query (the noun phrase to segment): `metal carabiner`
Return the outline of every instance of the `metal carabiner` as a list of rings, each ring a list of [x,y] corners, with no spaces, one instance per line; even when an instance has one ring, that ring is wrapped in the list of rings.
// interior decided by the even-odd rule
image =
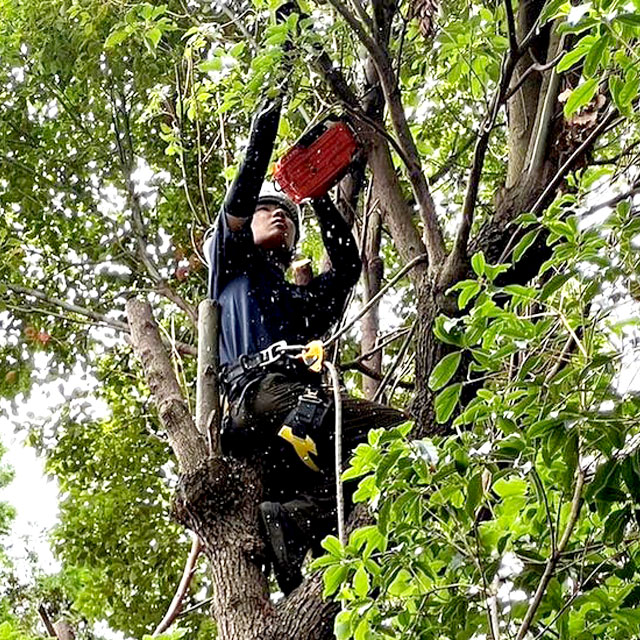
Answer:
[[[267,366],[276,362],[281,358],[287,345],[285,340],[274,342],[261,353],[265,354],[265,359],[260,364],[260,366]]]

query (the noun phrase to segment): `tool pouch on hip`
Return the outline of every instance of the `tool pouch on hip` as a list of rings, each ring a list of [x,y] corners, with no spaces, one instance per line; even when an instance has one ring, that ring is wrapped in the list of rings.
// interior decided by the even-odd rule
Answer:
[[[321,471],[311,456],[318,456],[316,442],[322,424],[331,404],[324,398],[320,396],[317,390],[308,389],[299,399],[296,407],[286,417],[278,435],[293,446],[296,453],[305,465],[315,471]]]

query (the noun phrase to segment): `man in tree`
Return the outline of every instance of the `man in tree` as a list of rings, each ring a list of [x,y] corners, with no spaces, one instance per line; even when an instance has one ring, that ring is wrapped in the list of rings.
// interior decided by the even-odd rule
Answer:
[[[335,515],[333,436],[333,413],[319,373],[313,373],[299,360],[282,357],[271,363],[274,343],[305,344],[326,334],[341,314],[350,291],[356,283],[362,268],[357,247],[348,225],[327,195],[311,201],[332,267],[303,285],[291,284],[284,279],[299,235],[299,209],[292,201],[269,185],[262,187],[278,127],[282,96],[266,101],[254,119],[245,158],[227,194],[210,242],[205,249],[210,265],[209,295],[219,303],[221,311],[220,358],[229,408],[222,434],[223,450],[237,457],[256,456],[261,460],[265,501],[259,506],[268,554],[281,589],[288,594],[302,579],[300,568],[307,550],[334,529]],[[404,420],[400,412],[371,402],[344,397],[344,447],[347,452],[374,426],[390,426]],[[288,434],[282,425],[293,425]]]

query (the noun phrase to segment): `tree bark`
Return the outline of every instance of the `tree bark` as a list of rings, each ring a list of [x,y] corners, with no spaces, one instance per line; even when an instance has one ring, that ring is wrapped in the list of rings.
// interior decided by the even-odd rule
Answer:
[[[364,287],[363,304],[368,303],[380,290],[382,281],[384,264],[380,254],[381,228],[381,220],[377,207],[373,206],[365,215],[367,217],[363,251],[363,277]],[[361,342],[361,354],[367,354],[374,350],[377,345],[380,326],[379,321],[379,303],[375,303],[363,318],[361,322],[362,337]],[[365,397],[369,399],[373,398],[379,385],[379,381],[363,374],[362,381],[362,389]],[[378,350],[365,359],[364,364],[376,373],[381,375],[382,359],[382,350]]]

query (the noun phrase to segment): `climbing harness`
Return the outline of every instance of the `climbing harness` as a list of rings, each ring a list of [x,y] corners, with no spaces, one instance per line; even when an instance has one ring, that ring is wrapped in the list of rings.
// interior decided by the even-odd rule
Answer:
[[[278,435],[293,446],[296,453],[305,464],[314,471],[319,472],[319,468],[310,455],[318,456],[316,444],[313,437],[321,426],[329,408],[325,400],[321,398],[317,389],[309,388],[301,395],[296,406],[286,417]]]
[[[223,382],[228,389],[232,386],[243,385],[239,398],[241,402],[250,385],[259,379],[260,372],[267,368],[285,361],[300,361],[311,371],[318,373],[325,367],[332,381],[335,431],[334,438],[335,454],[336,498],[338,526],[338,537],[344,545],[344,501],[342,479],[342,407],[338,372],[333,364],[325,359],[324,343],[319,339],[304,345],[289,345],[284,341],[278,341],[262,351],[255,354],[242,356],[237,363],[223,370]],[[309,387],[299,399],[297,405],[286,417],[277,435],[293,446],[294,450],[304,464],[312,470],[319,472],[319,468],[311,456],[318,456],[316,442],[312,436],[318,431],[329,409],[328,404],[316,389]]]

